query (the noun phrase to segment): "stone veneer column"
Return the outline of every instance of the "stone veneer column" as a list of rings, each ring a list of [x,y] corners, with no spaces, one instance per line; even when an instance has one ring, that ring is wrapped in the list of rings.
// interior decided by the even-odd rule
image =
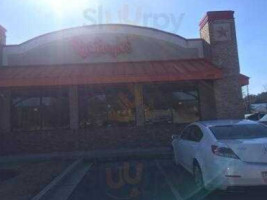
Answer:
[[[142,84],[135,84],[134,87],[135,100],[136,110],[136,125],[139,126],[144,126],[145,122],[144,104],[143,99],[143,88]]]
[[[10,104],[10,91],[6,90],[1,90],[0,93],[0,132],[10,132],[11,128],[10,121],[10,109],[11,111]],[[0,25],[0,68],[3,64],[3,47],[6,43],[6,29]]]
[[[6,45],[6,29],[0,25],[0,47],[2,45]]]
[[[242,103],[242,98],[241,85],[239,81],[240,70],[239,63],[237,44],[235,24],[234,15],[234,11],[217,11],[215,12],[208,12],[207,14],[203,19],[200,24],[200,31],[201,37],[205,42],[204,46],[205,54],[215,65],[222,69],[223,73],[223,79],[218,80],[214,82],[214,94],[216,106],[217,118],[220,119],[225,119],[230,118],[235,119],[244,117],[244,111]]]
[[[11,106],[10,91],[0,91],[0,131],[3,132],[10,132],[11,130]]]
[[[79,128],[79,108],[78,91],[78,87],[76,86],[70,86],[69,89],[69,98],[70,118],[70,126],[71,130],[78,130]]]

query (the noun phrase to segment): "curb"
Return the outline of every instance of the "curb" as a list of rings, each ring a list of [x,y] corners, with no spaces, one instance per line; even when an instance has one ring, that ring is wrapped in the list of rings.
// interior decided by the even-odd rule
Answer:
[[[172,154],[172,151],[170,147],[158,147],[160,148],[142,149],[130,149],[108,150],[93,151],[85,152],[79,152],[63,153],[41,154],[35,155],[13,156],[4,156],[0,157],[0,164],[3,163],[17,162],[30,161],[41,161],[47,160],[70,159],[81,159],[83,158],[90,161],[90,160],[95,161],[95,160],[99,161],[125,159],[140,159],[145,158],[143,159],[156,158],[171,158]]]

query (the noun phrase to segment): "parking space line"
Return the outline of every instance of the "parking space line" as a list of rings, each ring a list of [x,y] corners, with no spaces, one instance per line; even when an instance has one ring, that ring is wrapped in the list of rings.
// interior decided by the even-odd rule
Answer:
[[[166,181],[170,188],[176,199],[177,200],[183,200],[183,199],[178,191],[175,187],[171,180],[170,179],[167,174],[164,170],[162,166],[160,164],[158,160],[155,161],[159,170],[163,175],[164,176]]]
[[[66,177],[70,174],[74,172],[73,171],[81,165],[83,161],[83,159],[79,159],[74,162],[69,166],[58,176],[52,181],[40,192],[35,196],[31,199],[34,200],[38,200],[45,199],[46,196],[54,189],[59,185],[61,184],[65,177]]]
[[[78,185],[82,180],[85,175],[86,175],[93,165],[92,163],[84,163],[82,159],[81,158],[82,161],[78,167],[68,174],[68,176],[65,176],[64,180],[56,185],[51,191],[41,198],[39,199],[42,200],[65,200],[69,199],[69,198]]]

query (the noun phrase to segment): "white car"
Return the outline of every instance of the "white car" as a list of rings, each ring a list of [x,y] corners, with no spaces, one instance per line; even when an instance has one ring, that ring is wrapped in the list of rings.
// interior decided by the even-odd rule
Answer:
[[[259,121],[259,122],[264,124],[267,125],[267,114],[263,116]]]
[[[259,123],[246,120],[240,121],[227,120],[223,121],[197,122],[186,127],[180,136],[174,134],[172,143],[174,151],[174,157],[176,164],[180,164],[182,166],[189,172],[194,175],[194,179],[198,187],[208,189],[208,190],[219,189],[225,190],[231,187],[240,186],[267,186],[267,127]]]

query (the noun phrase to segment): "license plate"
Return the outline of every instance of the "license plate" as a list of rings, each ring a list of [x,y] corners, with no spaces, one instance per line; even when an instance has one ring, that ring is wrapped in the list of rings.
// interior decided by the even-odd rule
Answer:
[[[262,172],[262,176],[265,183],[267,184],[267,170],[266,172]]]

